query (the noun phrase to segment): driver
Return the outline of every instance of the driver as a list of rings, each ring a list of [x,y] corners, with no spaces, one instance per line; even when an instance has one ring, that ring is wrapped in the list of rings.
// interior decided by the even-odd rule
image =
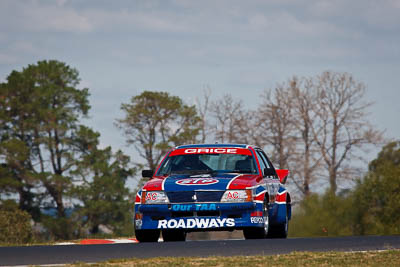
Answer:
[[[209,170],[209,167],[202,162],[199,158],[199,155],[185,155],[183,159],[178,165],[178,169],[183,170]]]

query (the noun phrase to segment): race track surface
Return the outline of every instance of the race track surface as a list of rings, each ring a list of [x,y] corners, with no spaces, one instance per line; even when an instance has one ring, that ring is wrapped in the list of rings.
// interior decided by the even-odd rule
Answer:
[[[198,241],[159,243],[119,244],[95,245],[76,245],[9,247],[0,247],[0,266],[31,265],[60,264],[65,263],[84,262],[88,262],[92,263],[111,259],[124,258],[177,257],[183,257],[192,256],[196,257],[219,256],[252,255],[265,255],[284,254],[296,251],[360,251],[394,249],[400,249],[400,236],[363,236],[358,237],[318,238],[267,239],[259,240],[231,240],[209,241]]]

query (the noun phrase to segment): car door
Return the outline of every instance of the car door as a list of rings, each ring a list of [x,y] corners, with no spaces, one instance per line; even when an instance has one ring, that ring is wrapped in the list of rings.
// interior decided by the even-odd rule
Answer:
[[[271,204],[275,202],[276,198],[280,185],[280,183],[277,175],[275,169],[264,152],[260,149],[256,149],[256,155],[260,164],[261,170],[262,168],[263,178],[263,182],[262,182],[266,189],[268,193],[269,197],[269,203]]]

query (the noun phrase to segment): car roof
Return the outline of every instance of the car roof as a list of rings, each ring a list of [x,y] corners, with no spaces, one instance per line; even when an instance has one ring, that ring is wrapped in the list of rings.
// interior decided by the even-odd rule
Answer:
[[[217,147],[230,147],[241,148],[245,148],[254,147],[244,144],[192,144],[188,145],[183,145],[176,147],[176,149],[187,148],[192,148],[205,147],[210,148]]]

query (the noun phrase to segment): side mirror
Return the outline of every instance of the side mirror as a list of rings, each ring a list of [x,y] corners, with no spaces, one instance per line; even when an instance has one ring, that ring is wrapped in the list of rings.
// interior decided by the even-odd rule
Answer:
[[[281,184],[285,184],[287,180],[289,173],[290,173],[289,170],[285,169],[276,169],[276,172],[279,178]]]
[[[272,168],[265,168],[263,172],[263,176],[265,177],[266,176],[274,176],[275,174]]]
[[[153,174],[154,176],[154,171],[152,170],[142,170],[142,177],[145,178],[152,178]]]

